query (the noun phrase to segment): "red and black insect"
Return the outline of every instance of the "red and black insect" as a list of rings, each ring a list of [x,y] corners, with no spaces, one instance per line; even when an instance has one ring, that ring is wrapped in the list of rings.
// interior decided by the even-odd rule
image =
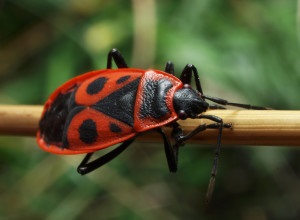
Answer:
[[[211,182],[214,182],[221,144],[222,127],[230,128],[230,124],[224,124],[221,118],[211,115],[202,115],[208,108],[224,108],[218,105],[208,105],[206,99],[221,105],[228,105],[251,109],[266,109],[261,107],[229,102],[223,99],[206,96],[203,92],[197,70],[194,65],[188,64],[183,70],[180,78],[174,77],[174,65],[170,61],[166,65],[165,71],[155,70],[146,70],[129,68],[121,54],[118,50],[114,49],[108,53],[107,69],[89,72],[71,79],[56,90],[49,98],[45,104],[37,136],[37,141],[40,147],[49,152],[59,154],[87,154],[80,164],[77,169],[80,174],[86,174],[107,163],[121,153],[134,141],[135,137],[149,130],[155,130],[162,136],[168,165],[171,172],[177,172],[178,148],[193,136],[207,129],[218,129],[216,154],[213,166]],[[211,120],[212,124],[201,124],[188,134],[184,134],[177,120],[187,118],[205,118]],[[121,143],[116,149],[90,162],[93,152],[109,147]],[[173,128],[172,136],[174,145],[164,133],[162,126],[169,126]],[[196,89],[191,88],[192,75],[194,77]],[[112,60],[117,64],[118,69],[112,69]]]

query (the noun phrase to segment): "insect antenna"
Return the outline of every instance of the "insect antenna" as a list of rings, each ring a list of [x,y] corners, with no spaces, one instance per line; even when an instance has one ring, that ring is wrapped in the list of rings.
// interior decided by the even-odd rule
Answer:
[[[206,95],[202,95],[202,98],[207,99],[218,104],[225,105],[226,107],[226,105],[238,107],[247,109],[260,110],[270,110],[270,108],[257,106],[249,105],[250,104],[235,103],[227,101],[227,100],[215,97],[208,96]]]

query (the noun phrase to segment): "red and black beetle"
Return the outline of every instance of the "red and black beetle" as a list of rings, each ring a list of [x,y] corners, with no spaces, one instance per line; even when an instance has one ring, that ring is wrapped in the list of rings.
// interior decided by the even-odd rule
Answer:
[[[197,70],[194,65],[189,64],[183,69],[180,79],[174,76],[174,63],[168,62],[164,71],[150,69],[146,70],[129,68],[119,50],[113,49],[108,53],[107,69],[89,72],[73,78],[54,91],[45,104],[37,136],[37,142],[42,149],[49,152],[59,154],[87,154],[80,164],[77,169],[80,174],[86,174],[105,164],[118,155],[134,141],[135,137],[146,131],[155,130],[160,133],[164,141],[165,152],[170,172],[176,172],[179,146],[196,134],[207,129],[219,129],[216,153],[212,173],[213,181],[216,174],[218,157],[220,151],[222,131],[223,127],[230,127],[230,124],[224,124],[221,118],[211,115],[201,115],[209,108],[224,108],[218,105],[209,105],[205,100],[209,100],[222,105],[229,105],[251,109],[264,109],[266,108],[236,103],[231,103],[226,100],[207,96],[203,94]],[[201,124],[188,134],[184,134],[176,120],[187,118],[205,118],[211,120],[213,124]],[[93,161],[89,161],[94,152],[118,143],[121,143],[117,148]],[[162,126],[169,126],[173,128],[172,136],[174,140],[173,145],[163,131]],[[191,87],[192,75],[194,75],[196,90]],[[117,64],[118,69],[112,69],[112,60]]]

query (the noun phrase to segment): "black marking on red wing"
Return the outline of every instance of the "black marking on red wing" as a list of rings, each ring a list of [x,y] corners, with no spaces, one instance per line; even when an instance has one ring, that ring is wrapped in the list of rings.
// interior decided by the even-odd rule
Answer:
[[[101,77],[97,79],[92,82],[88,85],[86,90],[87,94],[92,95],[99,93],[104,87],[104,86],[108,79],[105,77]]]
[[[149,80],[147,80],[143,89],[143,101],[140,109],[140,113],[139,117],[141,118],[152,117],[157,119],[162,117],[169,113],[170,113],[170,111],[167,106],[166,101],[167,92],[168,92],[173,85],[168,79],[161,79],[157,81]]]
[[[85,119],[80,126],[78,131],[80,136],[80,140],[85,143],[87,144],[91,144],[95,142],[98,136],[98,134],[96,124],[92,119]]]
[[[39,125],[39,129],[42,136],[44,140],[47,144],[56,143],[61,143],[63,134],[64,126],[66,122],[69,111],[67,105],[68,107],[70,95],[74,92],[70,92],[63,94],[61,93],[57,96],[52,104],[47,110],[40,121]]]
[[[122,132],[122,130],[118,125],[114,123],[110,123],[110,131],[114,133],[118,133]]]
[[[62,135],[61,134],[62,140],[62,148],[67,148],[69,147],[69,143],[67,137],[69,127],[71,122],[75,115],[87,108],[84,106],[79,106],[74,108],[69,112],[69,115],[67,117],[66,123],[65,123]]]
[[[130,78],[130,75],[125,75],[127,76],[123,76],[119,78],[116,82],[118,84],[120,84],[126,81]]]
[[[71,95],[68,101],[68,106],[69,112],[76,107],[80,106],[76,103],[75,98],[75,96],[77,92],[77,89],[75,90],[74,91]]]
[[[123,87],[116,91],[112,93],[103,99],[99,101],[94,105],[91,107],[107,115],[127,124],[133,127],[134,119],[134,105],[137,91],[140,80],[140,78],[137,78],[137,79],[129,83]]]

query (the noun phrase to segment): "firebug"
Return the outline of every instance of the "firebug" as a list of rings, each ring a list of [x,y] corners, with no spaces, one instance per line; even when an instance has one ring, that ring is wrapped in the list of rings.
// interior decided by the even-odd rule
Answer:
[[[55,90],[45,103],[37,135],[37,143],[43,150],[57,154],[87,154],[77,168],[79,174],[86,174],[105,164],[123,152],[135,139],[139,135],[150,130],[157,131],[163,138],[165,153],[170,172],[176,172],[178,159],[178,149],[189,139],[195,135],[207,129],[218,129],[217,145],[208,193],[208,199],[212,192],[216,173],[221,144],[222,128],[231,128],[230,124],[223,123],[222,119],[213,115],[201,114],[211,108],[224,108],[219,105],[228,105],[251,109],[267,109],[262,107],[230,102],[223,99],[208,96],[203,94],[199,76],[196,67],[190,64],[186,65],[178,79],[174,74],[174,66],[172,62],[167,63],[164,71],[152,69],[146,70],[133,68],[129,68],[120,52],[116,49],[112,49],[108,54],[107,69],[92,71],[73,78]],[[177,121],[187,119],[203,118],[211,120],[212,124],[201,124],[186,135]],[[108,153],[90,162],[92,154],[97,151],[119,143],[120,145]],[[163,126],[168,126],[172,128],[172,143],[163,130]],[[118,69],[112,69],[112,60],[116,63]],[[193,75],[196,88],[191,87]],[[211,105],[206,100],[217,103],[217,105]]]

